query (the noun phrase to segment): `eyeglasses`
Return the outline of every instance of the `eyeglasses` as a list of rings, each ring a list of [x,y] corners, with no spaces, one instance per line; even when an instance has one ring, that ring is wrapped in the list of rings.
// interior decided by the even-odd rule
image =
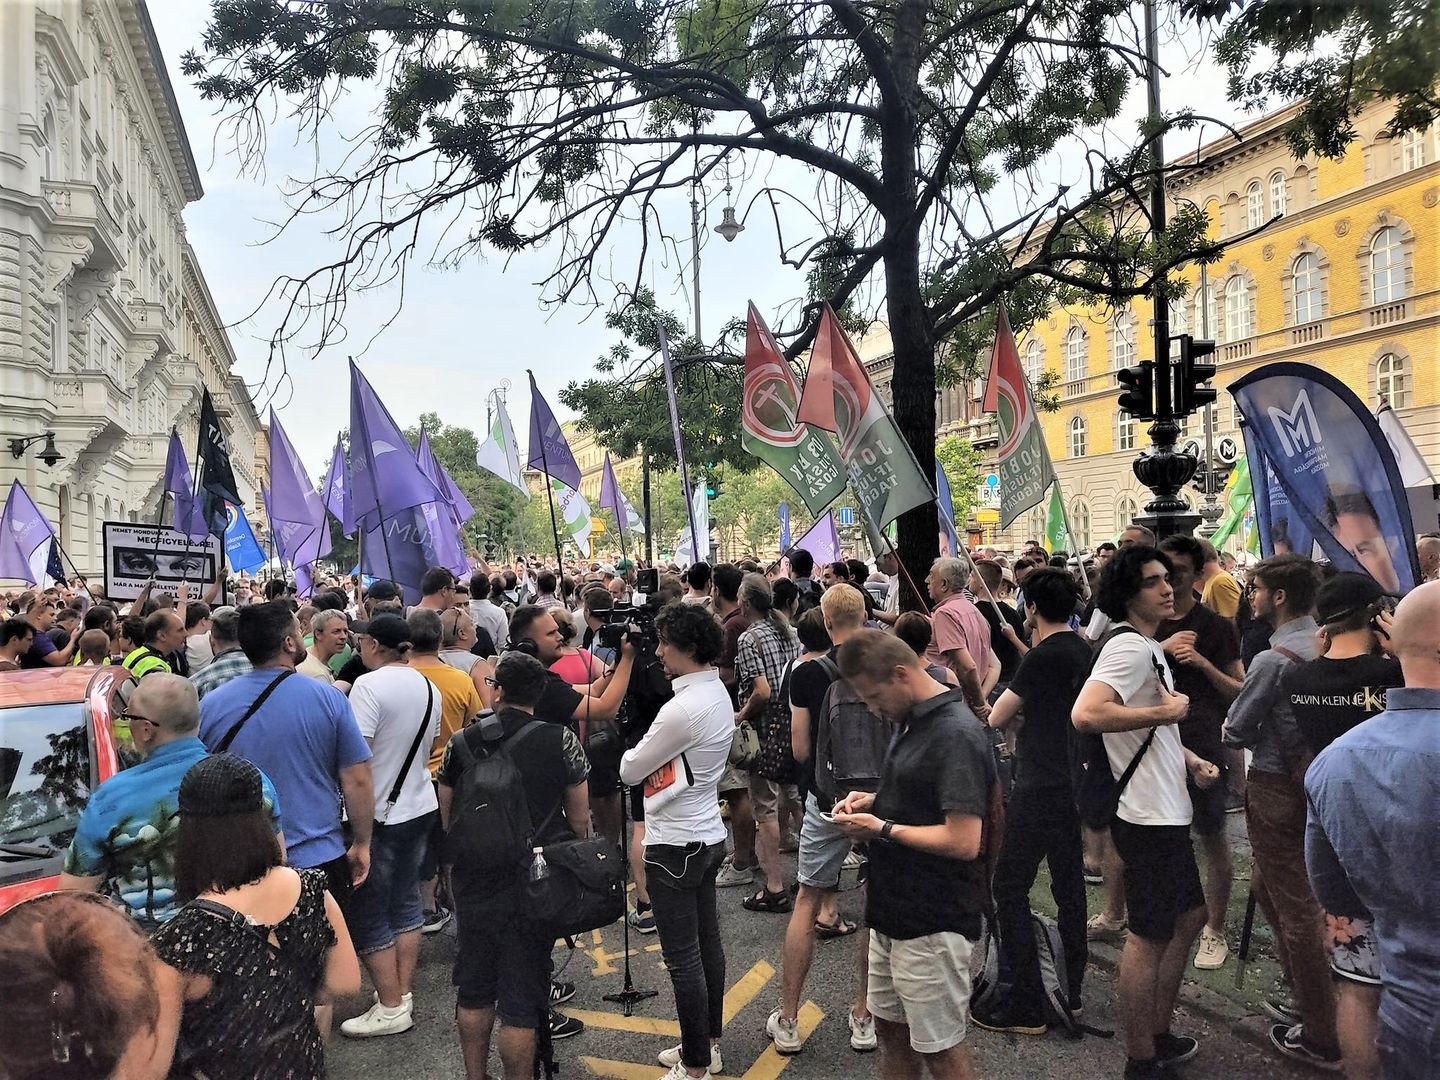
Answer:
[[[496,688],[500,686],[497,680],[492,677],[487,676],[483,678],[484,683],[491,688]]]
[[[157,722],[145,716],[127,711],[121,711],[116,718],[132,727],[138,722],[148,723],[153,725]]]

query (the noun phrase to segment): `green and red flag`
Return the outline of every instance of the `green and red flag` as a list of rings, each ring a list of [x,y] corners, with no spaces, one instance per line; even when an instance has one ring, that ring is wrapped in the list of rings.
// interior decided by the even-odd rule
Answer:
[[[983,411],[997,414],[999,437],[997,472],[1000,480],[1000,525],[1004,529],[1023,513],[1041,502],[1056,479],[1013,334],[1004,307],[998,308],[996,332],[983,400]]]
[[[836,433],[840,457],[864,513],[875,526],[883,527],[911,509],[936,502],[934,489],[915,459],[914,454],[872,386],[863,364],[828,303],[822,313],[796,420]]]
[[[821,514],[843,492],[846,482],[844,470],[829,441],[819,432],[797,420],[799,391],[790,367],[753,303],[749,304],[743,390],[742,446],[778,473],[796,491],[813,516]]]

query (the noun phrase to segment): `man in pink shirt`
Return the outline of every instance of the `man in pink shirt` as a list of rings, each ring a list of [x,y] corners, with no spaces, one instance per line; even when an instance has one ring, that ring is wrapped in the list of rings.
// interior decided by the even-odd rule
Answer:
[[[926,580],[927,588],[935,606],[932,617],[932,641],[926,656],[929,662],[948,667],[957,677],[967,703],[979,719],[984,721],[990,712],[981,686],[992,662],[989,625],[974,603],[962,593],[969,571],[967,564],[960,559],[943,557],[935,561]]]

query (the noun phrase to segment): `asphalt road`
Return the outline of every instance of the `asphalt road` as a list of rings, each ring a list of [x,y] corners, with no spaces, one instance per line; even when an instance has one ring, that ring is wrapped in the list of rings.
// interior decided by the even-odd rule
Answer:
[[[780,948],[788,915],[748,913],[740,907],[742,888],[719,893],[727,966],[727,1021],[722,1045],[726,1076],[748,1080],[878,1077],[878,1055],[858,1055],[849,1049],[845,1013],[853,992],[856,938],[819,943],[802,1013],[802,1029],[811,1029],[803,1053],[789,1058],[775,1053],[764,1034],[764,1021],[778,1000]],[[562,1078],[600,1076],[631,1080],[654,1080],[664,1073],[654,1055],[678,1041],[673,999],[655,936],[632,935],[632,974],[636,986],[659,991],[659,996],[637,1005],[631,1018],[601,998],[622,986],[621,928],[617,925],[592,936],[572,956],[563,946],[556,951],[557,977],[576,982],[579,993],[565,1008],[587,1022],[586,1032],[554,1046]],[[453,926],[424,940],[415,994],[416,1028],[402,1035],[356,1042],[336,1036],[328,1052],[329,1075],[338,1078],[451,1078],[464,1076],[454,1029],[450,974],[454,953]],[[1054,1034],[1038,1037],[999,1035],[973,1029],[969,1037],[980,1077],[988,1080],[1120,1077],[1125,1056],[1119,1038],[1070,1040]],[[1201,1051],[1180,1074],[1190,1080],[1282,1080],[1317,1075],[1235,1036],[1228,1028],[1182,1013],[1174,1030],[1201,1039]],[[1095,1027],[1116,1029],[1114,977],[1092,967],[1086,980],[1084,1020]],[[368,991],[337,1013],[340,1018],[358,1013],[369,1003]],[[858,913],[862,894],[849,894],[843,907],[851,915]],[[500,1077],[498,1057],[491,1064],[492,1076]]]

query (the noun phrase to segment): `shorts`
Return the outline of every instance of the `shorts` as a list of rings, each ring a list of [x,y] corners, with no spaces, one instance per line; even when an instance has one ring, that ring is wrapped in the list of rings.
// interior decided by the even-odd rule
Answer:
[[[438,811],[432,811],[409,821],[392,825],[376,823],[372,834],[370,869],[366,879],[354,893],[347,914],[347,920],[357,955],[364,955],[392,947],[398,935],[419,929],[425,921],[419,887],[421,866],[426,854],[430,832],[438,816]]]
[[[797,863],[797,878],[800,884],[813,888],[832,889],[838,887],[842,864],[854,846],[851,838],[838,826],[823,819],[814,794],[807,798],[800,831],[800,840]]]
[[[958,932],[941,932],[910,939],[895,939],[872,929],[868,957],[867,1003],[870,1010],[879,1019],[908,1026],[912,1050],[922,1054],[937,1054],[964,1041],[971,988],[970,960],[974,942]]]
[[[1367,918],[1342,916],[1326,913],[1326,942],[1332,973],[1343,980],[1374,986],[1381,985],[1380,965],[1373,921]]]
[[[1207,837],[1223,833],[1226,826],[1226,803],[1228,791],[1227,768],[1221,763],[1217,763],[1220,770],[1220,776],[1206,789],[1197,788],[1192,781],[1187,780],[1187,787],[1192,805],[1192,828],[1197,835]]]
[[[633,785],[628,787],[628,799],[630,810],[630,820],[636,824],[643,824],[645,818],[643,785]]]
[[[756,772],[750,772],[749,777],[749,790],[752,802],[752,811],[754,819],[758,822],[775,820],[778,816],[779,803],[782,793],[792,802],[799,803],[799,794],[796,785],[767,779]]]
[[[747,771],[738,769],[728,762],[718,784],[718,793],[723,796],[736,792],[748,792],[749,786],[749,776]]]
[[[476,897],[458,893],[456,899],[457,948],[451,980],[457,989],[456,1000],[458,1008],[477,1009],[493,1008],[506,1026],[534,1030],[549,1005],[553,939],[536,928],[520,911],[520,891],[515,887],[491,896]]]
[[[1173,938],[1179,917],[1195,909],[1204,907],[1205,899],[1188,825],[1140,826],[1115,818],[1110,830],[1113,843],[1124,864],[1124,888],[1130,930],[1146,940],[1162,942]]]

